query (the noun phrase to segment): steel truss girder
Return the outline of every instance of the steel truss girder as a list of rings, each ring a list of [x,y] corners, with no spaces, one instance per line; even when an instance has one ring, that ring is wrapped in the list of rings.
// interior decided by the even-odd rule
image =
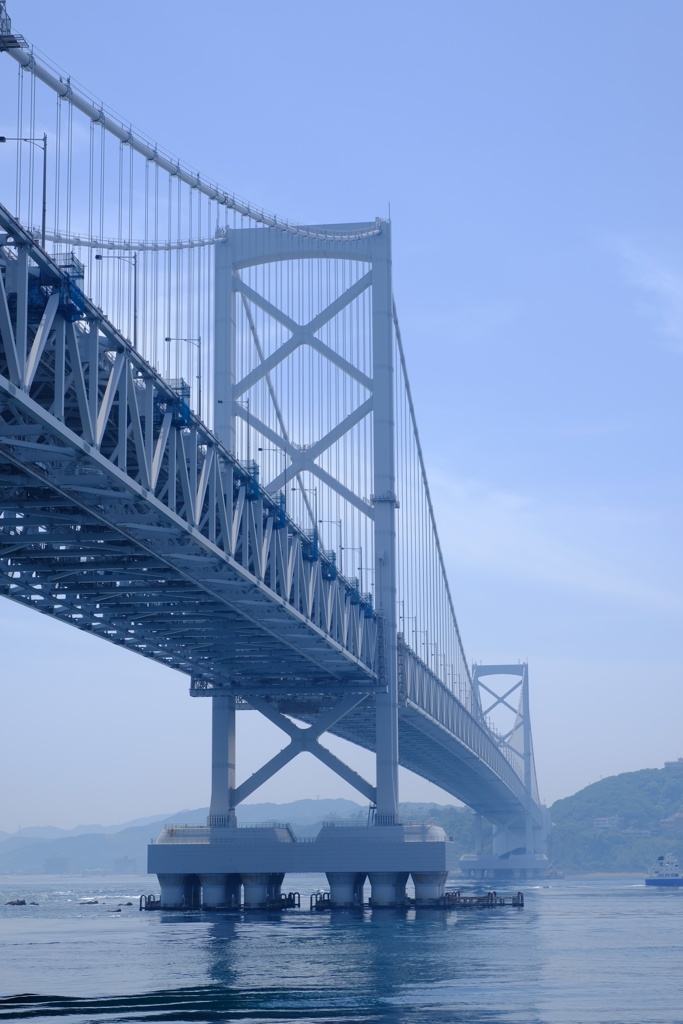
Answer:
[[[277,690],[314,677],[322,689],[356,680],[375,686],[375,621],[349,582],[338,576],[324,554],[311,562],[304,556],[308,539],[252,481],[249,475],[85,297],[77,296],[84,320],[71,321],[64,294],[74,295],[71,281],[0,206],[0,227],[8,237],[0,252],[0,506],[15,517],[5,525],[0,517],[0,563],[4,576],[2,593],[87,629],[107,633],[108,638],[196,675],[264,684],[266,672]],[[113,612],[112,593],[118,592],[120,606],[145,599],[138,593],[126,601],[126,566],[112,564],[112,544],[117,545],[122,559],[137,557],[153,591],[181,582],[195,592],[194,606],[204,615],[212,656],[193,656],[185,643],[164,641],[165,620],[147,620],[144,628]],[[69,527],[53,567],[48,545],[62,543],[54,534],[55,510]],[[87,568],[89,579],[100,581],[87,593],[79,571]],[[87,558],[87,564],[65,566],[62,559]],[[237,648],[249,636],[252,654]]]
[[[482,798],[490,801],[492,793],[498,791],[498,801],[503,791],[512,796],[518,813],[521,807],[531,811],[541,824],[541,813],[525,784],[524,776],[516,759],[512,757],[506,745],[495,743],[495,736],[479,717],[477,707],[474,714],[465,707],[407,645],[400,643],[399,648],[399,698],[405,715],[410,710],[430,719],[432,733],[437,742],[448,748],[449,775],[454,773],[456,764],[474,771],[478,783],[466,803],[476,808],[483,800],[475,791],[480,788],[489,793]],[[485,778],[488,784],[482,788],[481,783]],[[509,800],[502,796],[502,803],[507,804]],[[467,785],[461,777],[459,786]],[[508,808],[508,814],[513,812],[515,808]]]

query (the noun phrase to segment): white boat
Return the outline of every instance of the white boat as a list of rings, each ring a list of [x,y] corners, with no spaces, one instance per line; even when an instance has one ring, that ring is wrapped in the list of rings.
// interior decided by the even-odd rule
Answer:
[[[683,886],[683,876],[681,876],[677,858],[670,853],[665,856],[659,856],[657,861],[650,870],[645,879],[645,884],[652,886]]]

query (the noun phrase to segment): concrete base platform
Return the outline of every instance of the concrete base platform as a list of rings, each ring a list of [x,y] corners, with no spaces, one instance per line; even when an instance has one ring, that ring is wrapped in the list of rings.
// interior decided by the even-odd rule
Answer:
[[[404,903],[407,878],[412,874],[416,903],[428,905],[442,898],[448,873],[458,865],[455,850],[440,827],[424,825],[363,826],[355,824],[327,823],[314,840],[298,840],[288,825],[250,826],[246,827],[168,826],[148,849],[148,871],[158,875],[162,908],[224,907],[239,906],[254,908],[277,905],[282,900],[282,883],[286,873],[326,873],[330,889],[330,905],[338,908],[361,904],[364,881],[370,878],[372,907],[400,906]]]

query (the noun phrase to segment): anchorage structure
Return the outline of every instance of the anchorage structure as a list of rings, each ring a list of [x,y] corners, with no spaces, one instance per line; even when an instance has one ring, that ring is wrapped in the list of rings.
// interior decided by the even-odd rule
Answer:
[[[548,821],[536,789],[525,666],[467,666],[447,581],[414,413],[391,281],[390,223],[296,226],[255,208],[174,160],[34,56],[13,29],[0,1],[0,85],[10,91],[8,67],[17,72],[16,160],[0,165],[0,496],[0,559],[3,595],[189,674],[192,695],[212,700],[212,789],[207,826],[169,826],[149,849],[149,869],[159,875],[164,907],[276,904],[287,871],[326,871],[333,905],[354,904],[369,876],[374,906],[402,903],[409,873],[419,901],[437,900],[455,858],[442,830],[400,822],[397,766],[401,763],[465,802],[495,826],[493,853],[466,865],[470,873],[525,877],[545,870]],[[357,790],[371,805],[369,822],[324,827],[315,842],[298,843],[288,826],[241,828],[238,805],[298,753],[310,752]],[[290,744],[251,777],[238,783],[235,721],[241,708],[255,709],[284,731]],[[323,745],[326,731],[376,752],[376,778],[365,779]],[[487,717],[501,707],[516,711],[515,725],[501,736]],[[498,693],[492,680],[508,674],[518,681]],[[55,196],[55,209],[46,211],[40,195]],[[85,119],[86,131],[73,131],[78,116]]]

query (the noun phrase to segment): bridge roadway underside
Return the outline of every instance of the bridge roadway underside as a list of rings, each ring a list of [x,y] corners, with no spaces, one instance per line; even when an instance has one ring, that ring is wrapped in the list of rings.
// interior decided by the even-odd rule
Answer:
[[[2,595],[194,677],[249,682],[252,691],[272,682],[275,664],[281,685],[297,692],[330,687],[336,693],[371,691],[376,684],[375,674],[266,587],[143,488],[120,473],[91,447],[56,427],[51,434],[48,416],[24,395],[14,401],[6,393],[0,395],[0,591]],[[43,422],[30,421],[31,405]]]
[[[132,481],[112,474],[111,466],[86,444],[74,442],[57,429],[51,434],[49,420],[38,408],[35,420],[28,414],[33,403],[24,396],[2,395],[0,426],[0,595],[192,676],[222,681],[247,702],[250,693],[266,697],[282,712],[304,722],[313,722],[320,711],[348,692],[367,692],[366,700],[332,729],[332,733],[374,751],[376,677],[286,604],[278,602],[234,561],[217,556],[210,543]],[[460,740],[408,699],[399,706],[400,763],[482,813],[489,820],[506,825],[519,820],[523,806],[499,776]]]

